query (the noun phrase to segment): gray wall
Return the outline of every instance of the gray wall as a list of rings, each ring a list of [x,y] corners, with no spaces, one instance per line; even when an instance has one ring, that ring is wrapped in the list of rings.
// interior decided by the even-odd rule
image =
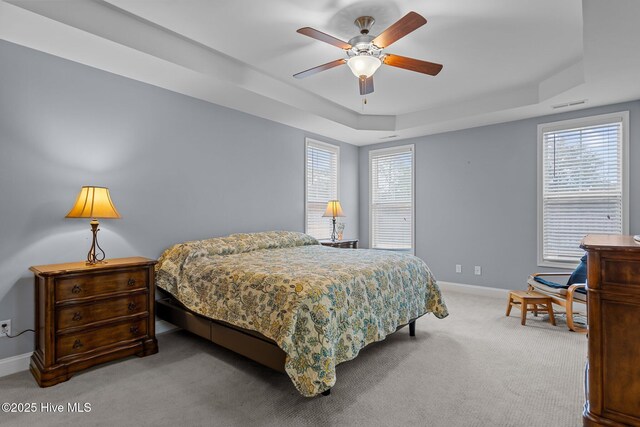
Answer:
[[[305,136],[339,144],[341,148],[340,195],[347,216],[346,237],[356,237],[358,229],[358,147],[307,134],[302,131],[77,64],[5,42],[0,42],[0,320],[12,318],[14,332],[33,327],[33,283],[27,268],[32,265],[83,260],[89,247],[90,230],[88,220],[64,219],[82,185],[108,186],[122,219],[101,221],[100,240],[109,257],[144,256],[155,258],[171,243],[234,233],[282,229],[304,231],[304,150]],[[0,358],[33,351],[33,334],[29,333],[15,339],[0,338]]]
[[[537,266],[537,125],[541,123],[627,110],[630,114],[630,233],[640,234],[640,159],[640,101],[627,103],[452,132],[360,148],[359,183],[360,187],[360,236],[362,247],[369,247],[368,154],[370,149],[415,143],[416,209],[416,255],[425,260],[438,280],[493,287],[517,289],[524,286],[527,276],[534,272],[547,270]],[[473,265],[482,266],[482,276],[474,276]],[[463,264],[463,274],[455,274],[455,264]]]
[[[90,235],[88,221],[64,219],[81,185],[108,185],[123,219],[102,221],[101,242],[110,257],[141,255],[154,258],[173,242],[244,232],[279,229],[304,231],[304,137],[328,139],[71,62],[0,41],[0,320],[12,318],[14,332],[33,326],[33,288],[29,265],[82,260],[88,248]],[[529,273],[540,270],[536,265],[536,127],[539,123],[624,110],[630,110],[630,232],[640,234],[640,172],[634,165],[640,164],[640,101],[358,148],[331,140],[341,146],[340,195],[347,217],[346,237],[360,237],[363,248],[368,245],[368,152],[371,148],[416,143],[416,254],[427,261],[439,280],[506,288],[521,287]],[[16,339],[0,338],[0,358],[32,351],[32,333]],[[473,276],[473,265],[483,266],[483,276]],[[455,263],[463,264],[463,274],[454,273]]]

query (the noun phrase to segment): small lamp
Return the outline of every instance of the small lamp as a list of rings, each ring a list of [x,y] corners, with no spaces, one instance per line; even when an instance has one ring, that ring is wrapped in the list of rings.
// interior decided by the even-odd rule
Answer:
[[[93,265],[104,262],[105,257],[105,253],[98,243],[97,237],[99,223],[96,219],[101,218],[116,219],[121,218],[112,201],[110,196],[109,189],[104,187],[87,186],[83,186],[73,207],[66,216],[66,218],[92,218],[90,223],[93,236],[92,244],[87,257],[87,265]],[[95,251],[97,250],[101,251],[101,256]]]
[[[332,217],[333,230],[331,236],[331,240],[335,242],[336,240],[336,217],[345,217],[340,204],[339,200],[330,200],[327,205],[326,210],[322,216],[325,217]]]

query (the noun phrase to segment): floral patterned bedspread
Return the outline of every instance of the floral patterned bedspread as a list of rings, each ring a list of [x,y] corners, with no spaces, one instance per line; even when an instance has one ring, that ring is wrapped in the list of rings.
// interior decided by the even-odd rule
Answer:
[[[157,285],[173,295],[189,309],[207,317],[224,321],[243,328],[256,331],[275,341],[287,354],[285,368],[300,394],[309,397],[331,388],[336,380],[335,365],[355,358],[363,347],[373,342],[382,340],[399,326],[426,313],[432,313],[439,318],[447,317],[448,312],[436,282],[426,264],[417,257],[386,251],[360,249],[350,250],[322,246],[312,237],[298,232],[267,232],[250,234],[237,234],[226,237],[176,244],[163,253],[156,267]]]

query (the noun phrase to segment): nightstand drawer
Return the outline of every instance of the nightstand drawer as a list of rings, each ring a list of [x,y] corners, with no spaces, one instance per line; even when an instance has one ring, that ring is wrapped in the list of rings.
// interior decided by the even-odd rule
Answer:
[[[137,294],[89,304],[73,305],[57,309],[56,312],[56,327],[57,331],[120,317],[138,314],[147,312],[148,308],[148,300],[146,294]]]
[[[62,359],[103,347],[143,337],[147,334],[147,319],[141,319],[134,322],[121,323],[85,332],[58,336],[56,342],[56,360],[59,361]]]
[[[135,270],[107,273],[103,274],[81,275],[56,279],[55,292],[56,302],[77,299],[123,291],[128,291],[147,287],[147,270]]]

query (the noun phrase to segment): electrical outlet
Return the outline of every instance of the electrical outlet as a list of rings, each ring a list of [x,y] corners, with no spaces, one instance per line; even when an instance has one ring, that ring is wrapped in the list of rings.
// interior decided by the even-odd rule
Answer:
[[[11,335],[11,320],[9,319],[7,320],[0,321],[0,337],[4,337],[8,335]]]
[[[474,274],[477,275],[481,275],[481,266],[475,266],[474,269]]]
[[[458,264],[456,264],[455,269],[456,273],[462,273],[462,265]]]

